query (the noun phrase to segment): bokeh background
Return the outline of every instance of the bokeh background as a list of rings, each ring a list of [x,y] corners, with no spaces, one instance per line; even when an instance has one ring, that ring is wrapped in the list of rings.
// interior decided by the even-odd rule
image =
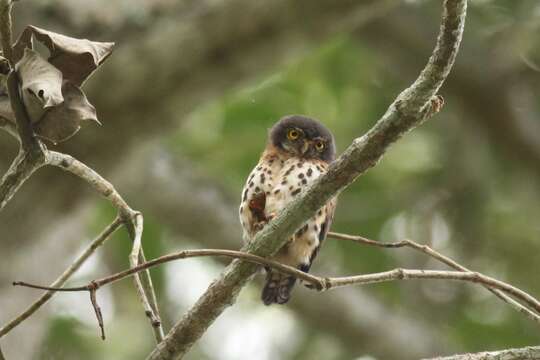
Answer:
[[[258,158],[270,126],[284,114],[302,113],[319,119],[334,131],[340,151],[373,125],[397,94],[412,82],[428,58],[437,34],[441,1],[274,0],[270,1],[226,0],[51,0],[15,3],[15,23],[18,31],[28,23],[74,36],[118,43],[114,54],[86,85],[88,96],[98,110],[103,127],[89,126],[58,149],[74,155],[111,180],[132,206],[145,214],[144,248],[149,258],[181,248],[238,248],[242,242],[236,210],[243,181]],[[540,36],[540,4],[534,0],[471,0],[462,49],[454,69],[441,92],[447,102],[442,112],[392,146],[382,162],[342,193],[333,230],[389,241],[407,238],[432,246],[471,268],[507,281],[540,297],[539,267],[540,239]],[[220,317],[186,358],[191,359],[411,359],[428,356],[540,344],[539,327],[480,287],[441,281],[416,281],[346,288],[319,294],[297,287],[289,305],[265,307],[259,301],[260,277],[242,291],[237,304]],[[27,306],[39,292],[10,286],[15,279],[49,284],[115,215],[110,206],[75,178],[56,169],[42,169],[20,191],[0,216],[0,320],[3,324]],[[103,308],[108,339],[101,342],[87,294],[60,294],[0,342],[8,359],[143,359],[153,347],[153,338],[130,280],[100,289],[98,296]],[[167,329],[188,309],[228,261],[217,259],[191,259],[152,269],[165,325]],[[329,239],[312,271],[317,274],[342,275],[382,271],[396,267],[442,269],[427,257],[408,250],[378,250]],[[122,229],[79,271],[70,284],[78,284],[128,267],[130,241]],[[17,143],[5,133],[0,134],[0,165],[3,172],[17,152]]]

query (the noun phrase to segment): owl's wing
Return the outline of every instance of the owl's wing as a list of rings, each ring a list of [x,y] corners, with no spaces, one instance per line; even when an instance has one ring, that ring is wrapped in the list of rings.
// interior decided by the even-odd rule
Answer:
[[[320,228],[318,236],[319,238],[319,243],[317,247],[313,251],[310,257],[309,266],[307,270],[310,268],[318,254],[323,243],[326,238],[329,231],[333,222],[335,210],[337,203],[337,198],[333,198],[325,205],[324,210],[325,218]]]
[[[269,164],[263,157],[250,174],[243,188],[239,213],[240,219],[244,234],[244,241],[247,242],[251,240],[255,234],[260,228],[262,224],[266,222],[266,207],[267,197],[271,192],[274,186],[271,168],[273,164]]]

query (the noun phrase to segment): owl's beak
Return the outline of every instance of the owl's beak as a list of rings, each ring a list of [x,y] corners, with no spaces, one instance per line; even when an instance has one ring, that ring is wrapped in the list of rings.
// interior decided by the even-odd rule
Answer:
[[[310,147],[311,143],[310,141],[304,139],[303,144],[301,149],[302,155],[306,154]]]

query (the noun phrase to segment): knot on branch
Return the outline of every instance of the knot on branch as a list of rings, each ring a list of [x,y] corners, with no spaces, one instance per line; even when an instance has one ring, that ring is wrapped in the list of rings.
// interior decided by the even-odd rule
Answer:
[[[404,269],[400,268],[396,268],[398,269],[395,269],[396,275],[397,273],[397,278],[400,280],[402,280],[406,278]]]
[[[100,287],[100,285],[94,280],[92,280],[87,286],[88,291],[93,292],[97,291]]]

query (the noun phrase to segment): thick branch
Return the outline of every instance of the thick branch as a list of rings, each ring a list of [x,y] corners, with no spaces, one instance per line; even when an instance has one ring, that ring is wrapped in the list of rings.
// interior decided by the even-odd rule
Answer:
[[[317,182],[292,203],[274,220],[261,231],[246,250],[251,253],[267,257],[277,251],[289,236],[332,197],[342,190],[363,173],[376,164],[389,146],[405,133],[426,119],[430,113],[427,106],[442,84],[449,72],[455,59],[461,39],[466,14],[466,0],[446,0],[444,4],[441,28],[435,49],[428,63],[413,86],[404,91],[389,108],[386,113],[366,135],[356,140]],[[222,312],[228,306],[234,302],[238,293],[256,271],[256,266],[234,261],[210,287],[194,306],[173,328],[162,343],[150,354],[149,359],[171,359],[183,356]]]
[[[535,360],[540,359],[540,345],[535,347],[528,347],[520,348],[508,349],[497,351],[490,352],[472,353],[462,354],[445,357],[440,357],[428,359],[423,360]]]

